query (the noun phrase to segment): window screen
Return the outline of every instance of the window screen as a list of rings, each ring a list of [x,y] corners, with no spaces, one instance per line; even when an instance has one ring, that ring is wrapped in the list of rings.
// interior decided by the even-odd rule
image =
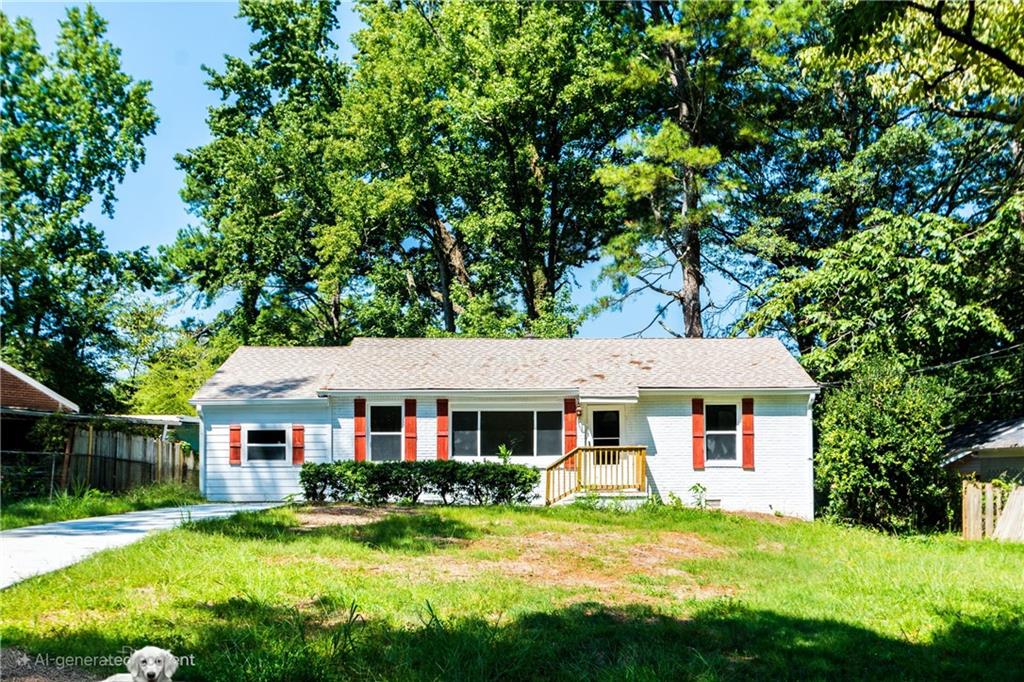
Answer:
[[[536,412],[536,424],[537,428],[536,443],[538,455],[562,455],[562,414],[557,411]]]
[[[478,434],[478,412],[452,412],[452,455],[457,456],[477,456]]]
[[[707,431],[736,431],[737,416],[736,405],[707,405],[705,411],[705,427]]]
[[[375,461],[399,461],[401,457],[402,411],[401,406],[372,406],[370,413],[370,460]]]
[[[620,445],[620,424],[619,419],[620,413],[616,410],[601,410],[592,412],[593,428],[593,444],[596,446],[616,446]]]
[[[705,433],[706,456],[709,461],[724,461],[735,460],[737,456],[737,407],[733,404],[725,405],[707,405],[705,409]]]

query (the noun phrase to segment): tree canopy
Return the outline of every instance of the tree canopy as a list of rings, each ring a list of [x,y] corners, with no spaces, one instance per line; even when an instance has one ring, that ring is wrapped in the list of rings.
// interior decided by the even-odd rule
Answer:
[[[154,132],[158,117],[149,101],[150,83],[134,80],[121,69],[119,50],[105,38],[106,23],[92,7],[69,9],[61,25],[54,54],[43,55],[30,22],[23,19],[12,20],[0,12],[0,89],[2,96],[0,123],[0,207],[3,229],[0,293],[3,316],[4,358],[88,409],[113,406],[112,379],[124,344],[114,320],[119,312],[133,305],[132,292],[152,285],[156,273],[147,250],[114,253],[107,248],[103,232],[85,218],[86,207],[96,200],[105,215],[114,216],[116,186],[145,160],[143,139]]]
[[[814,377],[841,397],[824,401],[823,436],[836,461],[906,458],[899,448],[870,453],[847,446],[848,418],[907,377],[921,377],[877,424],[915,414],[937,432],[963,421],[1016,414],[1024,386],[1024,304],[1021,295],[1024,232],[1024,6],[1011,0],[807,3],[798,1],[588,3],[442,0],[360,1],[351,61],[338,56],[338,0],[273,3],[243,0],[238,13],[254,35],[248,51],[206,69],[207,86],[220,97],[206,117],[211,140],[176,157],[186,179],[181,194],[193,218],[159,254],[109,252],[101,233],[83,217],[91,201],[112,215],[117,184],[144,159],[143,140],[157,124],[145,84],[125,74],[95,9],[69,9],[54,56],[42,56],[29,23],[2,18],[3,84],[2,150],[4,355],[71,397],[99,407],[120,400],[138,410],[188,410],[188,395],[237,344],[342,344],[356,335],[566,336],[576,334],[582,320],[609,308],[635,305],[638,293],[657,293],[648,328],[679,336],[776,334],[787,342]],[[863,491],[831,477],[839,463],[820,479],[840,507],[889,528],[932,523],[897,511],[865,512]],[[577,306],[581,270],[596,263],[614,292]],[[166,325],[161,312],[180,304],[219,310],[211,319]],[[711,274],[731,283],[726,301],[710,294]],[[922,395],[941,395],[942,409],[926,409]]]

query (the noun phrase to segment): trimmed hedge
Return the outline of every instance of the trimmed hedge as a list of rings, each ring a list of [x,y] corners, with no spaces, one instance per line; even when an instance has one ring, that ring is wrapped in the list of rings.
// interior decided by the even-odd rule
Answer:
[[[487,462],[466,463],[448,460],[427,460],[410,462],[376,463],[349,461],[304,464],[300,473],[300,480],[306,500],[312,502],[355,502],[376,505],[392,502],[417,503],[425,493],[437,495],[443,504],[467,503],[476,504],[521,504],[530,502],[535,496],[534,491],[540,480],[539,469],[518,464]]]

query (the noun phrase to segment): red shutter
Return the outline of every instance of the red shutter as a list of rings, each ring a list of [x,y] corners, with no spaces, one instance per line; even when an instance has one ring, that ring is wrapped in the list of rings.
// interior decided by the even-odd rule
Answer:
[[[354,399],[354,457],[356,461],[365,461],[366,457],[367,432],[366,425],[366,399]]]
[[[564,403],[563,415],[564,417],[564,452],[568,453],[577,447],[577,407],[575,398],[565,398]]]
[[[563,409],[564,449],[566,454],[577,448],[577,403],[575,398],[564,398]],[[573,469],[575,466],[575,457],[567,459],[564,465],[566,469]]]
[[[742,465],[744,469],[754,470],[754,402],[753,398],[744,398],[742,401]]]
[[[437,437],[437,447],[436,458],[440,460],[448,460],[448,435],[449,424],[448,399],[437,399],[437,421],[436,425]]]
[[[416,461],[417,440],[416,429],[416,399],[405,399],[405,461]]]
[[[704,403],[703,399],[695,398],[692,401],[692,450],[693,466],[694,470],[703,470],[705,465],[704,434],[705,436],[704,409]]]
[[[304,425],[292,424],[292,461],[293,465],[302,465],[304,462]]]
[[[241,465],[241,425],[230,425],[229,452],[229,465]]]

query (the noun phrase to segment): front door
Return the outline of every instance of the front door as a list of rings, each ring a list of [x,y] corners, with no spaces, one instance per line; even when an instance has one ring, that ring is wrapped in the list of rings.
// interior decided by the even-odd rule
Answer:
[[[620,410],[594,410],[592,413],[592,442],[594,446],[620,446]]]

